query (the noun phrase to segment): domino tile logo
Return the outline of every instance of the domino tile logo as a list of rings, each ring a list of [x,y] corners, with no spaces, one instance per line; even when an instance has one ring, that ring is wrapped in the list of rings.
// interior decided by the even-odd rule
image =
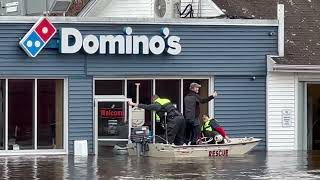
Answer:
[[[54,26],[47,18],[43,17],[41,18],[40,18],[28,32],[21,40],[19,44],[26,53],[31,57],[36,57],[50,40],[55,34],[57,30]]]

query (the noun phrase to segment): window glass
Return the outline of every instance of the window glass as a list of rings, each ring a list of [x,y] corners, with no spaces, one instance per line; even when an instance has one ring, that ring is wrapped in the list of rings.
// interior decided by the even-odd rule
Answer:
[[[123,80],[95,80],[95,95],[124,95],[124,85],[125,81]]]
[[[20,79],[18,80],[9,80],[8,87],[8,94],[9,92],[8,101],[8,112],[9,110],[8,119],[8,150],[17,149],[21,149],[19,150],[28,149],[34,149],[34,89],[34,80],[26,80]]]
[[[201,88],[199,90],[199,95],[203,97],[208,97],[208,79],[184,79],[183,82],[183,97],[184,97],[190,92],[189,87],[192,82],[195,82],[201,85]],[[200,104],[200,117],[204,114],[208,114],[208,103],[204,103],[206,104]]]
[[[0,83],[0,150],[4,150],[5,148],[5,80],[2,80],[1,78]]]
[[[63,80],[38,80],[38,111],[37,109],[38,114],[37,118],[38,118],[37,126],[38,130],[37,133],[38,149],[63,149]]]
[[[149,104],[151,103],[152,91],[152,80],[128,80],[127,83],[127,97],[132,99],[133,102],[137,102],[136,95],[136,83],[138,83],[140,84],[139,89],[139,103],[145,104]],[[152,112],[150,111],[145,111],[145,126],[151,126],[152,124],[151,118],[152,116]]]
[[[162,80],[156,80],[156,91],[155,91],[158,96],[162,98],[166,98],[170,100],[173,104],[177,105],[177,107],[180,111],[181,109],[181,105],[180,96],[181,98],[180,91],[180,80],[164,80],[160,79]]]
[[[125,106],[128,104],[125,102],[120,102],[115,101],[111,102],[99,102],[98,105],[98,139],[127,139],[128,137],[128,122],[125,113]]]

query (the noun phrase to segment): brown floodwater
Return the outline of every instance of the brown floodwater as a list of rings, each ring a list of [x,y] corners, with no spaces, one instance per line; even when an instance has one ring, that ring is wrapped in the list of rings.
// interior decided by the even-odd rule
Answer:
[[[124,155],[116,155],[110,151],[106,151],[97,156],[80,157],[68,156],[12,156],[0,157],[0,179],[24,179],[28,180],[33,179],[86,179],[90,180],[99,179],[320,179],[320,152],[315,151],[309,152],[296,151],[288,152],[252,152],[244,156],[223,158],[186,158],[182,159],[172,158],[163,158],[131,157]]]

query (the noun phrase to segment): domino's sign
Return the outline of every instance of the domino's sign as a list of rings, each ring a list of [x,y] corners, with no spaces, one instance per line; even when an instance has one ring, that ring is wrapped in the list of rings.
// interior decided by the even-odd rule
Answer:
[[[92,35],[92,34],[83,36],[80,31],[74,28],[63,28],[59,29],[60,38],[59,45],[59,52],[63,54],[71,54],[79,52],[81,49],[88,54],[93,54],[97,53],[102,54],[153,54],[158,55],[165,52],[172,55],[177,55],[181,53],[180,37],[176,36],[170,36],[170,30],[166,27],[160,29],[161,35],[157,35],[150,37],[143,35],[132,35],[134,30],[130,27],[123,28],[124,35]],[[31,57],[36,57],[37,55],[45,46],[55,34],[57,30],[48,19],[43,17],[36,23],[22,39],[19,43],[23,50]]]
[[[21,40],[19,43],[23,50],[31,57],[36,57],[45,46],[55,34],[57,30],[56,29],[50,21],[47,18],[41,17],[28,32]]]

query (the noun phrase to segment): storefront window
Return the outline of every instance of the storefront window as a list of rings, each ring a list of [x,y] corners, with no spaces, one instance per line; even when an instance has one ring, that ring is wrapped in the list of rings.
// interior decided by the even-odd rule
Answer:
[[[19,150],[28,149],[34,149],[34,125],[33,127],[34,119],[34,80],[24,80],[21,79],[17,80],[9,80],[8,87],[8,112],[9,110],[8,119],[8,150],[17,149],[21,149]]]
[[[125,90],[124,85],[125,81],[123,80],[96,80],[95,83],[95,95],[124,95]]]
[[[133,102],[137,102],[136,95],[136,83],[138,83],[140,84],[139,89],[139,103],[145,104],[149,104],[151,103],[152,91],[152,80],[128,80],[127,83],[127,97],[132,99]],[[151,122],[152,112],[150,111],[145,111],[145,124],[146,126],[150,126],[152,121]]]
[[[181,91],[180,84],[180,80],[156,80],[156,87],[155,91],[157,95],[162,98],[166,98],[170,100],[173,104],[177,105],[177,107],[180,111],[181,109],[181,105],[180,96],[181,98],[180,91]]]
[[[128,122],[126,116],[125,110],[126,102],[121,102],[111,101],[109,102],[99,102],[98,105],[98,139],[127,139],[128,137]]]
[[[195,82],[201,85],[202,86],[199,90],[199,95],[203,97],[208,97],[208,88],[209,86],[208,79],[184,79],[183,82],[183,97],[184,97],[190,92],[189,87],[192,82]],[[208,114],[208,103],[204,103],[206,104],[200,104],[200,115],[204,114]]]
[[[38,129],[37,133],[38,149],[63,149],[63,80],[38,80],[38,87],[37,85],[38,91],[38,116],[37,129]]]
[[[189,86],[191,82],[196,82],[202,85],[199,92],[199,96],[207,97],[209,93],[208,91],[209,87],[209,79],[186,79],[179,78],[175,79],[146,79],[100,80],[95,80],[96,95],[124,95],[126,94],[126,98],[131,98],[133,102],[137,102],[136,95],[136,86],[139,82],[139,104],[150,104],[153,93],[154,92],[162,98],[166,98],[170,99],[172,103],[176,105],[179,110],[183,111],[182,97],[189,93]],[[99,147],[118,144],[128,138],[128,125],[127,118],[124,118],[124,115],[128,109],[127,104],[124,99],[123,102],[118,102],[112,101],[117,97],[109,96],[103,96],[98,104],[98,143]],[[159,136],[163,138],[165,133],[164,124],[161,122],[155,121],[155,132],[157,136],[156,139],[157,142],[163,142]],[[146,110],[145,113],[145,122],[144,126],[149,126],[150,130],[152,129],[153,119],[153,112]],[[201,104],[201,114],[208,114],[209,104]],[[107,90],[110,85],[111,91]],[[123,92],[123,87],[127,88]],[[95,98],[100,98],[99,96]]]
[[[0,150],[4,150],[5,148],[5,80],[0,80]]]

